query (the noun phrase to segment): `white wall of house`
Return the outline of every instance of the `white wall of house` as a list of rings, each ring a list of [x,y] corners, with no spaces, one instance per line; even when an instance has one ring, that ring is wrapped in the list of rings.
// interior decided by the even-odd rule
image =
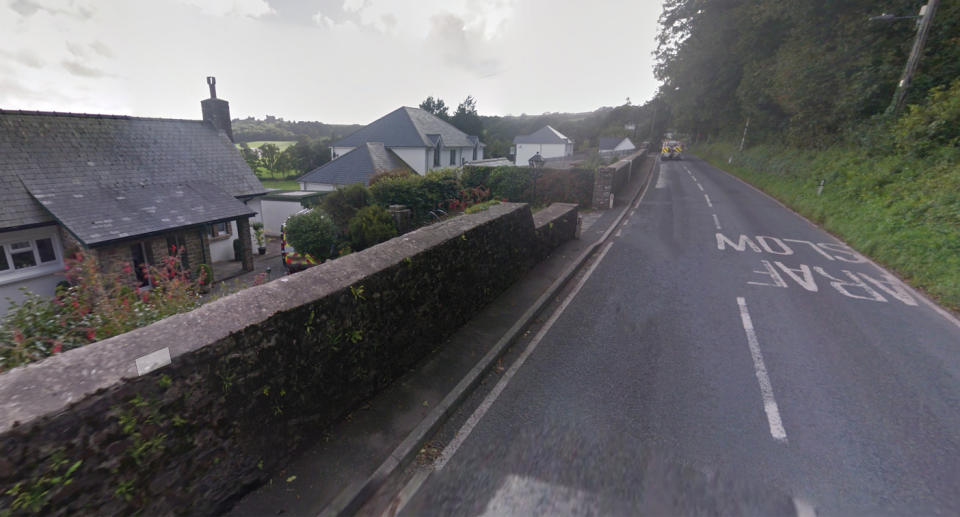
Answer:
[[[264,223],[264,227],[267,234],[273,236],[279,236],[281,225],[285,222],[287,218],[303,209],[299,199],[292,199],[290,200],[264,200],[262,203]]]
[[[0,261],[0,315],[6,314],[9,308],[8,297],[19,302],[23,298],[20,288],[24,287],[33,293],[51,297],[55,292],[56,285],[65,279],[64,275],[63,250],[55,225],[25,230],[0,233],[0,251],[4,256]],[[15,267],[15,262],[21,264],[20,268]]]
[[[573,144],[516,144],[516,150],[515,165],[522,166],[529,165],[529,159],[533,157],[538,151],[543,158],[551,158],[568,156],[572,156]]]
[[[419,174],[424,175],[428,167],[432,169],[433,161],[432,152],[427,152],[431,150],[426,147],[390,147],[389,149],[392,151],[408,165]]]
[[[302,191],[306,191],[323,192],[336,190],[337,186],[335,185],[323,183],[305,182],[299,182],[301,192]]]
[[[331,159],[335,159],[340,157],[347,153],[356,147],[331,147]]]
[[[216,237],[210,237],[210,250],[212,262],[232,261],[234,257],[233,242],[237,237],[237,224],[233,221],[229,221],[230,231],[230,237],[220,239]]]

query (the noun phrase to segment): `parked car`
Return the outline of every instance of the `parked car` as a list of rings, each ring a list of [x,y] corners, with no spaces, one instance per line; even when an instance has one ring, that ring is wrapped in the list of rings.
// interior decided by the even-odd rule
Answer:
[[[682,145],[679,141],[673,140],[667,140],[663,142],[661,152],[661,160],[675,159],[680,161],[682,158]]]

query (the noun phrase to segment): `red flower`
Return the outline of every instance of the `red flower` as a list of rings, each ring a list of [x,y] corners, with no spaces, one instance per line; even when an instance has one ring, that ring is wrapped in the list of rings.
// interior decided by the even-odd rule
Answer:
[[[96,336],[96,335],[95,331],[91,329],[87,331],[87,339],[92,341],[95,340]]]
[[[62,350],[62,345],[61,343],[57,343],[51,350],[52,355],[60,353]]]

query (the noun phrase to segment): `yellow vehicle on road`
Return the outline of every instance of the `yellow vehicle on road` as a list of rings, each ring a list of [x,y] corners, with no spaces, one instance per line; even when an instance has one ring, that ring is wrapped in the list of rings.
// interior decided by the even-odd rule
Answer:
[[[661,154],[661,160],[675,159],[680,161],[682,158],[682,145],[679,141],[673,140],[665,140],[662,145]]]

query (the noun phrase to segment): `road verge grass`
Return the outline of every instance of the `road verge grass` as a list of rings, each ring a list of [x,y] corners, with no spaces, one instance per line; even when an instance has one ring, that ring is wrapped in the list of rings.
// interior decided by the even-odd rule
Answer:
[[[943,147],[920,158],[904,155],[873,155],[866,150],[837,147],[821,151],[810,151],[772,145],[760,145],[738,152],[734,143],[720,142],[696,146],[692,151],[715,166],[732,173],[761,189],[842,239],[860,252],[888,268],[953,311],[960,311],[960,148]],[[824,183],[822,194],[817,193],[821,179]]]

